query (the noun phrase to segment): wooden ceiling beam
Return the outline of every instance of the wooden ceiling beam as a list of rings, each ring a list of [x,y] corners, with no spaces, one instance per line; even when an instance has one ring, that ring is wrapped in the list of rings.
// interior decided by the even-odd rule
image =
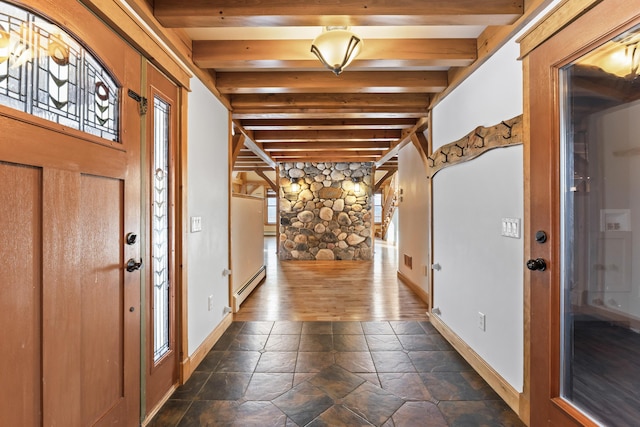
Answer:
[[[316,158],[320,157],[325,158],[329,157],[352,158],[367,158],[372,161],[381,156],[383,152],[382,150],[376,151],[352,151],[330,150],[326,150],[324,151],[315,151],[309,152],[305,151],[289,152],[270,152],[271,156],[277,161],[282,159],[295,158]]]
[[[257,167],[235,166],[232,169],[232,171],[237,172],[255,172],[259,171],[268,172],[273,172],[274,168],[265,167],[264,165]]]
[[[230,70],[277,69],[292,68],[310,70],[324,70],[323,66],[310,50],[311,40],[193,40],[193,60],[200,68],[211,68],[220,71]],[[470,65],[476,58],[476,39],[367,39],[360,54],[349,66],[349,71],[356,71],[361,68],[392,68],[461,67]]]
[[[320,154],[322,155],[315,156],[281,159],[277,160],[277,163],[293,163],[304,162],[302,163],[311,162],[369,162],[374,164],[375,160],[371,158],[361,157],[353,157],[331,156]]]
[[[317,142],[326,140],[357,141],[392,141],[401,138],[401,130],[368,130],[295,130],[289,131],[285,130],[277,131],[254,131],[254,140],[263,144],[270,141],[277,142]]]
[[[448,83],[447,71],[349,71],[337,76],[327,71],[309,72],[296,72],[284,71],[282,72],[226,72],[216,73],[216,85],[221,94],[317,93],[438,93],[444,90]]]
[[[326,149],[347,151],[360,150],[385,150],[389,148],[389,143],[381,142],[353,141],[349,142],[339,141],[324,141],[322,142],[306,142],[302,143],[280,142],[272,142],[264,144],[264,150],[268,152],[275,151],[311,151],[328,150]]]
[[[341,119],[315,119],[301,120],[297,119],[285,120],[261,120],[255,119],[243,120],[241,124],[244,129],[253,131],[262,130],[340,130],[367,129],[407,129],[411,128],[416,124],[416,120],[411,118],[403,118],[399,119],[355,119],[351,120]]]
[[[333,108],[314,109],[300,108],[292,108],[262,109],[258,108],[246,109],[235,109],[232,114],[233,119],[237,120],[252,119],[320,119],[329,116],[333,118],[344,119],[374,119],[397,118],[411,118],[418,119],[428,114],[426,108],[419,108],[413,109],[400,107],[392,108],[394,107],[386,108],[380,107],[362,108],[337,107]]]
[[[300,1],[264,0],[249,2],[239,2],[235,0],[218,0],[214,2],[206,0],[154,0],[154,15],[163,26],[171,28],[184,27],[300,26],[355,25],[506,25],[512,23],[524,12],[524,0],[485,0],[481,2],[474,0],[385,0],[364,3],[360,0],[317,0],[313,2]]]
[[[379,93],[325,93],[320,89],[314,93],[280,94],[233,94],[230,99],[233,111],[238,109],[259,108],[300,108],[313,109],[342,107],[347,108],[369,108],[386,107],[391,109],[404,106],[407,110],[418,109],[426,111],[431,99],[429,94],[403,93],[399,94]]]

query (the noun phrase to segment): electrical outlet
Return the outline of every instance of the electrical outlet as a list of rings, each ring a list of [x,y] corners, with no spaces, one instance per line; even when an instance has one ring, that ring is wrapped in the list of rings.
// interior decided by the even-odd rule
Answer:
[[[213,295],[210,295],[208,298],[208,311],[212,311],[213,309]]]
[[[486,316],[484,313],[478,312],[478,328],[483,331],[486,331]]]

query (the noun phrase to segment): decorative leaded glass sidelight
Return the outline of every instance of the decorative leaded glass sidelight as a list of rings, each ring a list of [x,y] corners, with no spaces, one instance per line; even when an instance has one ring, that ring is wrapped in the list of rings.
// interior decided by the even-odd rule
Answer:
[[[170,105],[158,97],[154,97],[154,132],[152,194],[152,206],[153,212],[152,227],[153,291],[154,362],[159,361],[170,349],[170,280],[169,245],[170,241],[169,216],[170,189],[169,172],[170,161],[169,154],[169,137]]]
[[[67,33],[55,25],[30,12],[0,0],[0,104],[112,141],[118,141],[119,88],[115,81],[100,63],[84,48]]]

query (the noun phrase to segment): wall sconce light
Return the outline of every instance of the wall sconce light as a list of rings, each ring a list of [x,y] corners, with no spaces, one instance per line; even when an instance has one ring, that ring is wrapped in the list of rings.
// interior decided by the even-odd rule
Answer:
[[[356,178],[352,178],[352,180],[354,183],[354,194],[356,193],[360,193],[361,189],[360,182],[360,180]]]
[[[298,192],[300,188],[299,184],[297,183],[292,183],[291,186],[291,191],[294,192]]]
[[[363,45],[362,39],[346,27],[342,26],[327,26],[320,35],[317,36],[312,43],[311,50],[325,66],[338,76],[360,52]]]

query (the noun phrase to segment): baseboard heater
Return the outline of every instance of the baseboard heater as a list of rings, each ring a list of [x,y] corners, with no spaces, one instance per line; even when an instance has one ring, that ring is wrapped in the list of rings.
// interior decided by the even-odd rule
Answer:
[[[251,293],[255,288],[266,276],[266,267],[267,266],[263,265],[252,278],[237,291],[233,296],[233,305],[234,303],[233,311],[236,312],[239,310],[241,304]]]

